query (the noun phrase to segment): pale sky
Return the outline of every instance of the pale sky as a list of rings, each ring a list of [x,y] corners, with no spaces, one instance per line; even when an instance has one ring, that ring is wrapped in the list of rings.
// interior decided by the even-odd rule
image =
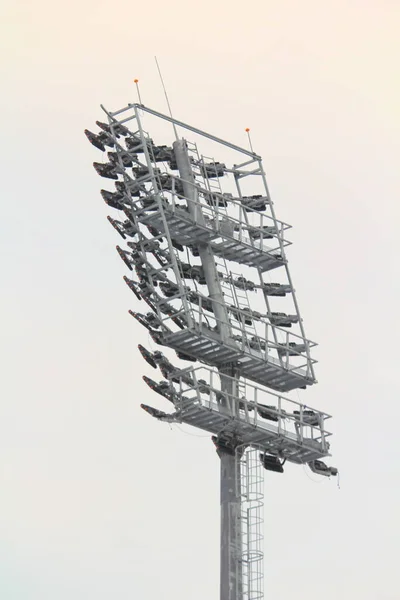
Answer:
[[[293,225],[288,256],[307,335],[318,342],[317,386],[299,393],[303,402],[334,414],[331,463],[341,471],[341,490],[334,480],[321,480],[301,467],[287,466],[284,475],[265,474],[265,598],[285,600],[295,597],[310,600],[399,600],[400,474],[398,349],[400,337],[399,316],[400,131],[399,50],[400,4],[394,0],[258,0],[250,5],[242,2],[167,2],[3,0],[1,7],[2,152],[1,300],[0,503],[0,596],[2,600],[131,600],[200,600],[219,597],[219,461],[209,437],[193,429],[158,423],[138,408],[141,402],[164,406],[141,380],[141,374],[154,375],[135,349],[138,343],[149,344],[146,332],[129,317],[127,310],[138,305],[121,278],[126,270],[115,250],[118,236],[105,219],[109,212],[98,191],[104,184],[90,164],[100,156],[82,134],[102,116],[100,102],[112,111],[136,100],[133,78],[139,77],[143,103],[162,112],[167,111],[153,56],[158,55],[175,116],[238,144],[246,145],[245,127],[251,128],[254,149],[263,156],[277,217]]]

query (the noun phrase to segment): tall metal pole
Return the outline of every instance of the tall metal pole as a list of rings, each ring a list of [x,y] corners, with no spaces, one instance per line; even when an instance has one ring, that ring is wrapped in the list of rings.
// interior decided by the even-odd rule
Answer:
[[[238,490],[238,470],[240,464],[236,457],[222,451],[220,455],[221,465],[220,480],[221,532],[220,561],[220,600],[241,600],[242,592],[242,579],[240,557],[241,542],[240,497]],[[198,244],[199,257],[201,261],[209,293],[217,323],[217,327],[223,341],[227,340],[230,336],[229,316],[225,305],[212,249],[209,244]],[[173,143],[173,147],[180,176],[182,181],[184,194],[187,200],[188,212],[199,224],[204,225],[205,221],[200,205],[197,201],[198,194],[192,169],[190,163],[186,141],[178,140]],[[227,396],[221,402],[221,409],[229,412],[233,415],[236,409],[232,401],[235,390],[234,380],[228,376],[234,374],[231,368],[220,370],[221,378],[221,389]]]
[[[221,453],[220,458],[221,463],[220,484],[221,533],[220,564],[220,600],[241,600],[242,594],[241,541],[241,506],[239,489],[240,483],[240,461],[234,456],[225,453]]]
[[[221,520],[220,543],[220,600],[241,600],[243,591],[241,555],[242,551],[241,508],[240,479],[240,454],[235,447],[234,455],[223,451],[220,452],[220,510]],[[221,390],[226,393],[227,398],[231,398],[231,409],[230,413],[233,417],[238,412],[238,408],[235,404],[233,398],[238,395],[236,382],[234,378],[234,369],[229,367],[220,370]],[[227,410],[229,411],[229,404]]]
[[[223,341],[226,341],[230,336],[229,318],[227,310],[225,306],[217,269],[215,264],[213,252],[209,244],[202,243],[198,245],[198,249],[209,293],[217,323],[217,327]],[[173,147],[180,176],[182,180],[183,190],[187,201],[188,211],[191,216],[201,225],[205,225],[205,220],[200,205],[197,201],[198,194],[192,169],[190,163],[187,147],[185,140],[178,140],[173,143]]]

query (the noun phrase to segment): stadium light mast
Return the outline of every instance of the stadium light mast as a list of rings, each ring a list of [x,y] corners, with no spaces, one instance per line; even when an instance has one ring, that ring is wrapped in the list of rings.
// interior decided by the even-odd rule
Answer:
[[[102,190],[101,194],[107,204],[124,215],[123,221],[108,216],[109,221],[127,243],[128,249],[116,249],[130,271],[136,270],[136,280],[123,277],[138,300],[142,300],[151,308],[147,314],[129,311],[132,316],[147,329],[155,343],[174,350],[179,360],[196,363],[190,366],[174,366],[161,351],[151,352],[139,344],[140,353],[152,367],[160,369],[164,379],[158,383],[147,377],[142,377],[151,388],[172,403],[173,411],[167,412],[142,404],[142,408],[160,421],[186,423],[211,433],[221,462],[221,549],[220,600],[260,600],[263,596],[263,550],[262,545],[263,469],[283,474],[284,461],[308,465],[313,472],[326,476],[337,475],[337,469],[327,466],[321,459],[329,455],[329,433],[324,425],[329,415],[283,396],[286,392],[316,384],[311,348],[316,345],[306,337],[286,257],[288,225],[276,219],[260,156],[191,126],[139,104],[129,105],[112,113],[103,107],[108,123],[97,121],[100,133],[85,132],[90,142],[104,152],[108,146],[108,162],[93,164],[100,176],[115,180],[116,191]],[[171,146],[156,145],[144,129],[143,122],[160,130],[170,123],[176,131],[184,131],[184,137],[175,139]],[[200,143],[211,153],[223,153],[225,162],[206,157],[197,149]],[[269,277],[272,271],[276,274],[274,283]],[[275,302],[285,311],[275,311]]]

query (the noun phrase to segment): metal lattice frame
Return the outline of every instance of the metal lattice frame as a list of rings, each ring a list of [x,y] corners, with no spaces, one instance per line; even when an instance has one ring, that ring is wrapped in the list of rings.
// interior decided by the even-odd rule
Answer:
[[[195,217],[189,214],[182,202],[179,186],[181,181],[174,171],[168,170],[168,191],[152,155],[148,134],[143,131],[139,107],[133,106],[117,113],[107,113],[112,124],[117,114],[124,114],[121,124],[133,121],[137,128],[136,134],[137,145],[132,148],[131,155],[135,164],[145,172],[141,177],[130,177],[120,158],[121,173],[126,187],[126,207],[131,211],[135,224],[153,227],[161,233],[152,240],[166,237],[168,250],[164,255],[165,266],[154,264],[146,251],[146,238],[141,234],[138,243],[145,262],[150,284],[153,288],[158,280],[167,279],[177,287],[176,293],[169,302],[185,321],[185,332],[177,330],[170,317],[162,313],[165,299],[155,296],[154,305],[163,324],[165,340],[169,346],[212,364],[222,365],[237,360],[244,375],[281,392],[315,383],[315,379],[310,350],[315,344],[306,338],[284,250],[289,243],[284,237],[289,225],[277,221],[269,194],[260,158],[253,154],[251,159],[225,170],[225,174],[230,175],[238,191],[236,197],[229,197],[229,210],[218,205],[228,200],[218,180],[217,186],[207,174],[205,157],[200,156],[194,143],[187,146],[195,168],[197,199],[194,203]],[[208,243],[220,261],[218,265],[225,296],[231,300],[229,311],[233,318],[230,325],[232,332],[231,340],[222,347],[212,330],[219,324],[204,294],[194,289],[189,290],[180,268],[181,259],[172,241],[176,244]],[[251,177],[253,187],[265,201],[267,210],[262,213],[243,206],[243,180]],[[235,263],[257,272],[258,280],[251,291],[246,288],[246,282],[239,280],[235,272]],[[294,307],[286,316],[272,310],[272,301],[277,306],[282,297]],[[278,269],[284,274],[278,287],[265,279],[269,272]],[[119,158],[128,152],[116,138],[116,150]],[[134,155],[142,150],[146,161],[135,160]],[[262,312],[251,309],[256,303],[256,296]],[[220,144],[232,149],[232,145],[218,140]],[[143,209],[143,194],[146,198],[146,209]],[[249,155],[248,151],[241,149],[240,154]],[[142,196],[135,196],[139,189]]]

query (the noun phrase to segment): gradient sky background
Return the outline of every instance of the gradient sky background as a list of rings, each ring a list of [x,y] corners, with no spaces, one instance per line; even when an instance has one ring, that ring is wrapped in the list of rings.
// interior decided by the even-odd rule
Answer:
[[[294,225],[289,259],[307,334],[321,344],[316,351],[318,386],[299,394],[304,402],[334,414],[333,463],[341,470],[341,487],[289,464],[283,477],[267,472],[265,484],[266,598],[320,600],[398,600],[399,515],[399,323],[400,127],[399,54],[400,2],[393,0],[266,0],[253,2],[164,2],[3,0],[1,11],[2,151],[1,289],[0,514],[0,597],[5,600],[130,600],[198,600],[218,598],[219,558],[219,462],[209,437],[185,427],[173,427],[151,420],[139,407],[139,402],[158,403],[139,376],[151,371],[137,353],[136,343],[149,343],[145,331],[126,314],[136,301],[121,279],[126,270],[116,252],[117,236],[104,218],[110,213],[98,193],[103,184],[90,164],[100,156],[82,134],[101,116],[100,102],[113,111],[136,99],[133,77],[139,77],[144,104],[165,112],[166,107],[153,56],[159,57],[175,116],[241,145],[246,145],[245,127],[251,127],[254,149],[263,156],[277,217]]]

